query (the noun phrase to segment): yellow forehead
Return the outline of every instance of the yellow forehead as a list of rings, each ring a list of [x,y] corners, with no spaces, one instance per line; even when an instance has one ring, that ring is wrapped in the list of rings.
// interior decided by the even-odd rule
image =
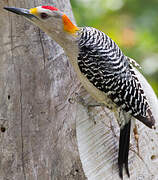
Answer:
[[[37,9],[38,8],[31,8],[30,11],[31,14],[37,15],[38,14]]]

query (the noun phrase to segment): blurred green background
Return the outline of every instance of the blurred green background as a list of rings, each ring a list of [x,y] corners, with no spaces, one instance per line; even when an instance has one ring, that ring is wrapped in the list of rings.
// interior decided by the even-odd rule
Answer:
[[[96,28],[102,31],[112,38],[119,46],[126,55],[136,60],[142,67],[142,72],[148,80],[152,86],[158,96],[158,1],[156,0],[94,0],[70,0],[75,18],[79,26],[91,26]]]

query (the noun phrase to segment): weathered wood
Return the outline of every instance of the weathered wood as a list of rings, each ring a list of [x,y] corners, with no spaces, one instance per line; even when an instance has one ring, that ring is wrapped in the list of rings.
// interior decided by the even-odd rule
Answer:
[[[3,6],[12,6],[28,8],[41,5],[44,1],[18,0],[2,0],[0,4],[1,9],[0,14],[0,93],[0,123],[1,127],[0,138],[0,180],[10,179],[23,180],[82,180],[87,179],[93,180],[115,179],[119,179],[118,175],[117,162],[119,128],[117,123],[111,112],[106,109],[98,108],[92,108],[91,112],[94,117],[96,124],[89,118],[86,108],[82,105],[74,103],[69,103],[68,100],[75,92],[79,91],[84,98],[86,102],[92,102],[92,100],[86,92],[81,90],[75,74],[64,53],[62,48],[53,41],[36,27],[21,17],[14,15],[2,10]],[[156,170],[158,165],[157,132],[144,127],[142,123],[138,123],[139,140],[137,144],[132,131],[132,136],[130,150],[130,163],[129,167],[131,175],[131,179],[152,179],[157,178]],[[46,0],[44,4],[52,4],[65,12],[73,19],[73,17],[69,0],[50,1]],[[76,130],[77,132],[77,142],[76,139]],[[7,128],[5,132],[3,127]],[[80,157],[82,162],[81,166]],[[82,170],[82,164],[84,171]]]
[[[43,4],[52,4],[64,11],[73,19],[73,17],[69,0],[48,1],[37,0],[39,1],[25,0],[4,0],[0,2],[0,88],[0,124],[6,128],[5,132],[0,132],[0,180],[46,180],[85,179],[81,164],[79,157],[76,140],[75,119],[76,105],[69,104],[68,99],[74,90],[76,82],[76,76],[65,55],[62,48],[53,41],[36,27],[27,21],[22,17],[9,13],[2,9],[5,6],[9,6],[29,8]]]
[[[112,112],[104,107],[91,108],[91,115],[94,119],[90,119],[87,115],[87,110],[80,105],[78,105],[78,108],[76,120],[76,126],[78,145],[81,160],[86,177],[90,180],[120,180],[118,173],[118,164],[117,166],[118,158],[119,126]],[[140,81],[146,95],[150,103],[152,110],[154,116],[156,120],[156,130],[150,129],[140,122],[136,121],[136,124],[134,124],[135,120],[133,118],[132,124],[130,145],[129,154],[129,162],[130,180],[158,180],[158,174],[157,172],[158,168],[158,146],[157,142],[158,136],[158,110],[157,112],[158,105],[158,101],[151,87],[140,73],[135,69],[137,76]],[[85,95],[84,91],[80,93],[89,104],[92,104],[92,99]],[[129,179],[126,174],[124,169],[124,179]]]

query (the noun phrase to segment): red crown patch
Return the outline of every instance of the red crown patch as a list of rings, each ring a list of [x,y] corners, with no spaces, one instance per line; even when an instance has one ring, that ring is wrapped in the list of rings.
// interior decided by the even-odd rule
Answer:
[[[54,11],[58,11],[60,9],[55,8],[57,7],[49,6],[42,6],[42,8],[47,9]]]

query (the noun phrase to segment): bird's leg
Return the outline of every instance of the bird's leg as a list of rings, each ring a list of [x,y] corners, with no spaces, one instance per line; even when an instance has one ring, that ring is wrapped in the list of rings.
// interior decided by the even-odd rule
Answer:
[[[68,102],[69,100],[69,104],[70,102],[71,104],[75,103],[75,102],[80,104],[85,107],[86,110],[89,118],[93,120],[94,124],[96,124],[96,122],[94,118],[91,113],[89,107],[92,105],[87,104],[82,96],[81,96],[77,93],[75,93],[75,97],[69,98]]]
[[[70,97],[68,101],[71,103],[75,103],[75,102],[80,104],[84,106],[86,108],[88,116],[89,116],[89,118],[93,120],[94,124],[96,124],[96,122],[93,115],[92,116],[91,108],[93,108],[103,106],[107,106],[105,104],[101,103],[95,103],[91,104],[87,103],[86,102],[82,96],[81,96],[77,93],[75,93],[75,97],[71,98]]]
[[[97,104],[93,103],[95,104],[88,104],[88,108],[90,108],[102,106],[107,106],[103,103],[95,103]]]

